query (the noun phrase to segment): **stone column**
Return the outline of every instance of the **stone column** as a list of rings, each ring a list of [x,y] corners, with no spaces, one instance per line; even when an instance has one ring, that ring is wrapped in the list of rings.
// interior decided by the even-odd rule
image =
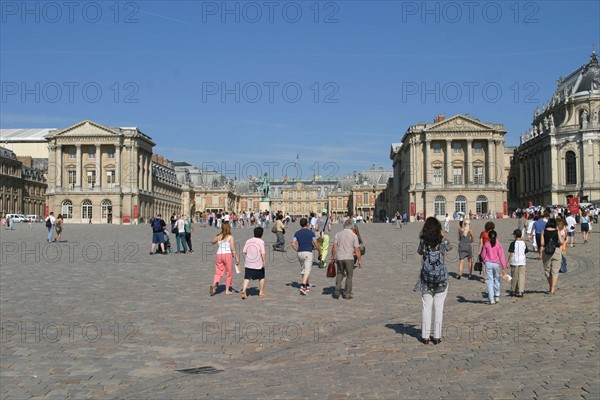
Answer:
[[[82,161],[81,146],[80,144],[76,144],[76,183],[75,187],[77,190],[81,190],[82,178]]]
[[[56,145],[55,166],[56,181],[56,185],[54,185],[58,188],[62,188],[62,175],[63,171],[62,162],[62,145]]]
[[[488,177],[487,181],[489,185],[494,184],[495,180],[495,174],[494,176],[495,166],[494,147],[494,143],[491,139],[487,141],[487,151],[488,173]]]
[[[452,182],[451,160],[451,148],[452,142],[451,138],[446,140],[445,161],[445,179],[446,183],[451,184]]]
[[[431,143],[430,139],[425,141],[424,162],[424,182],[425,186],[429,185],[430,183],[430,153]]]
[[[134,192],[139,190],[139,186],[141,182],[140,175],[141,174],[140,157],[138,148],[136,144],[134,144],[132,149],[133,151],[133,161],[132,165],[136,168],[134,173],[131,175],[134,177],[133,188]]]
[[[466,160],[466,169],[465,173],[466,177],[465,182],[470,185],[474,184],[473,183],[473,176],[472,155],[472,150],[473,140],[471,139],[467,139]]]
[[[524,183],[525,185],[524,169],[525,171],[524,165],[522,160],[518,160],[519,172],[518,191],[519,195],[521,195],[525,192],[525,188]]]
[[[117,143],[116,145],[115,143],[116,162],[115,175],[115,184],[116,188],[120,188],[122,186],[121,183],[121,166],[122,148],[123,148],[121,143]]]
[[[101,147],[100,143],[95,145],[96,153],[96,174],[95,185],[95,189],[100,190],[101,188],[102,172],[101,167],[101,159],[102,155],[101,151]]]
[[[497,184],[501,184],[506,181],[504,174],[504,163],[503,148],[502,143],[504,142],[500,139],[495,139],[495,172],[496,174],[495,181]]]
[[[56,169],[56,145],[49,143],[48,146],[48,151],[49,157],[48,162],[49,166],[48,173],[48,184],[47,193],[51,193],[55,191],[55,187],[57,186]],[[9,200],[7,197],[5,209],[11,210],[12,208],[9,202]],[[5,185],[9,187],[12,185],[7,178]]]
[[[409,140],[410,162],[409,168],[410,172],[410,179],[409,190],[416,185],[417,180],[416,171],[416,165],[415,146],[414,141],[412,138]],[[353,199],[354,201],[354,196]]]
[[[583,188],[583,173],[585,166],[585,161],[587,157],[587,153],[583,145],[583,141],[580,141],[577,143],[578,147],[578,157],[576,171],[577,187],[581,189]],[[593,147],[588,145],[587,147],[589,148]]]

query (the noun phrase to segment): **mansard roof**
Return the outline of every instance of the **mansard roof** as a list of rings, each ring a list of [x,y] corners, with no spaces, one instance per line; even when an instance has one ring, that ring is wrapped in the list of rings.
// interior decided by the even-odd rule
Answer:
[[[598,63],[598,57],[595,52],[592,52],[589,62],[581,66],[564,78],[560,77],[557,82],[557,88],[552,98],[561,101],[566,97],[575,95],[579,93],[587,93],[591,91],[600,91],[600,67]]]

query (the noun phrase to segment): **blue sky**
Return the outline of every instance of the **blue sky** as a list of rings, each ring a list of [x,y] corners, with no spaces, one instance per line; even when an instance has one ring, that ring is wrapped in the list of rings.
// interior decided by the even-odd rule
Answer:
[[[600,6],[598,1],[415,1],[254,1],[172,1],[74,2],[70,7],[61,2],[29,2],[1,1],[0,70],[2,84],[0,122],[2,128],[66,127],[86,118],[108,126],[137,126],[156,141],[155,151],[171,160],[186,161],[199,167],[219,165],[222,169],[243,171],[246,164],[255,163],[279,177],[286,163],[298,161],[304,175],[340,176],[375,165],[390,169],[389,144],[400,141],[408,126],[422,121],[431,122],[436,115],[469,114],[486,122],[503,123],[507,130],[507,145],[517,145],[518,135],[530,127],[534,109],[545,104],[555,90],[557,77],[566,75],[589,60],[593,45],[600,46]]]

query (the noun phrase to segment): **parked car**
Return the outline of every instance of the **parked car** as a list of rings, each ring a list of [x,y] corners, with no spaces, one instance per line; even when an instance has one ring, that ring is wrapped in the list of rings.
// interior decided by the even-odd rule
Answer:
[[[29,221],[34,223],[38,222],[42,222],[40,218],[36,215],[26,215],[25,217],[27,222],[29,222]]]

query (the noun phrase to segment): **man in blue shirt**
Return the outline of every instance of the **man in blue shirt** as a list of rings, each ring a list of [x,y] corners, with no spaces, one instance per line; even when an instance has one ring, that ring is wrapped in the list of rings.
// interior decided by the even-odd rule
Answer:
[[[311,271],[313,259],[313,249],[316,248],[319,254],[318,258],[320,261],[322,256],[320,246],[318,245],[317,238],[314,232],[308,228],[308,222],[306,218],[301,218],[300,223],[301,229],[295,233],[292,241],[291,246],[298,254],[298,258],[301,267],[302,283],[299,290],[301,295],[307,295],[310,290],[309,279],[309,275]]]
[[[542,219],[539,219],[533,223],[533,228],[535,232],[536,240],[537,248],[538,246],[539,259],[542,259],[542,255],[541,236],[543,232],[544,231],[549,218],[549,214],[544,214]]]

